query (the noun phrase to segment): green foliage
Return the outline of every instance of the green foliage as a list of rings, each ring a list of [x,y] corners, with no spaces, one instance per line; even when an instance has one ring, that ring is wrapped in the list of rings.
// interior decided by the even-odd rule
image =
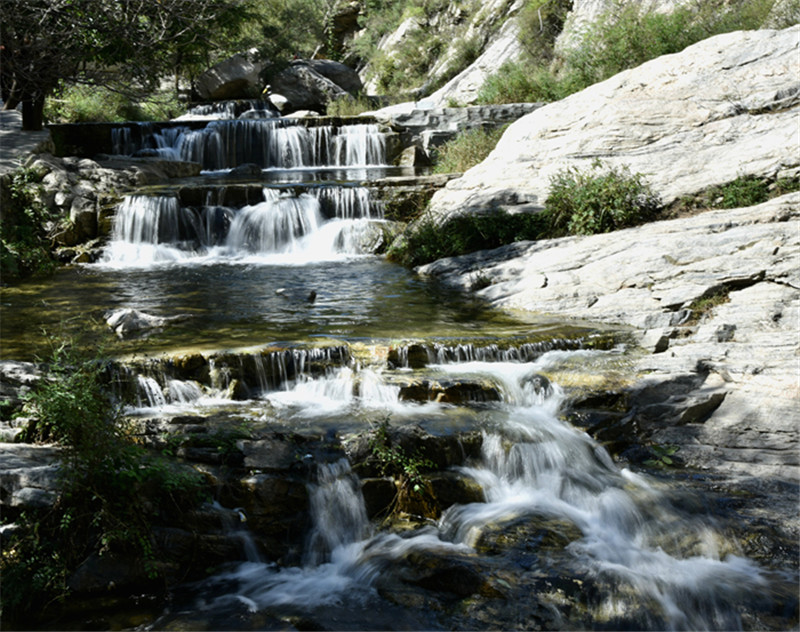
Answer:
[[[539,65],[547,63],[553,59],[555,41],[562,31],[565,20],[573,4],[572,0],[528,0],[520,12],[518,17],[519,31],[518,39],[526,52],[530,63]]]
[[[376,104],[366,96],[353,97],[355,98],[345,97],[336,99],[329,102],[327,106],[327,115],[337,117],[356,116],[365,112],[368,112],[376,109]]]
[[[498,103],[557,100],[620,72],[662,55],[679,52],[688,46],[711,36],[737,30],[761,28],[774,4],[774,0],[736,0],[732,2],[699,1],[680,6],[668,13],[660,13],[642,8],[640,4],[618,1],[579,35],[577,44],[559,56],[554,56],[553,43],[563,24],[569,2],[544,2],[540,0],[530,0],[520,15],[520,39],[528,54],[524,60],[502,66],[494,76],[489,77],[479,94],[479,103]],[[792,9],[784,14],[791,16],[796,9]]]
[[[434,173],[450,173],[463,172],[481,162],[486,158],[495,147],[507,127],[507,126],[494,129],[475,128],[462,133],[452,140],[439,147],[436,153],[434,164]]]
[[[388,418],[382,421],[373,432],[370,441],[370,447],[382,474],[391,476],[398,480],[400,489],[417,494],[423,494],[428,486],[422,471],[431,469],[435,466],[429,459],[425,459],[417,452],[409,456],[402,448],[391,445],[391,440],[389,436],[389,422]]]
[[[754,177],[740,177],[730,183],[717,187],[710,193],[710,197],[715,200],[715,207],[729,209],[751,206],[767,201],[770,193],[768,184],[765,180]]]
[[[676,465],[676,460],[673,458],[679,449],[679,446],[670,446],[654,445],[649,447],[653,457],[642,462],[648,467],[659,468],[672,467]]]
[[[703,210],[720,208],[724,209],[746,207],[762,203],[772,198],[800,190],[800,178],[783,178],[773,181],[767,178],[761,178],[753,176],[741,176],[730,182],[712,187],[696,195],[683,198],[670,209],[673,214],[691,213]]]
[[[157,120],[165,120],[175,117],[185,109],[177,100],[174,94],[154,93],[140,101],[133,100],[128,92],[114,89],[109,87],[80,84],[62,85],[53,98],[47,101],[44,112],[45,117],[48,121],[58,123],[138,121]]]
[[[477,97],[477,102],[481,104],[493,104],[555,101],[567,96],[573,91],[569,84],[546,68],[537,66],[532,67],[526,62],[505,62],[496,72],[488,77],[479,91]]]
[[[551,234],[555,235],[566,234],[586,235],[607,232],[653,220],[660,209],[660,200],[643,180],[641,174],[632,174],[627,167],[606,168],[597,160],[590,171],[582,172],[575,168],[565,169],[552,176],[550,192],[545,203]]]
[[[729,293],[729,289],[723,286],[713,289],[705,295],[693,301],[689,306],[689,310],[691,314],[686,324],[696,324],[705,316],[710,313],[717,307],[730,301]]]
[[[410,267],[422,265],[438,259],[493,248],[518,241],[539,239],[544,236],[547,228],[546,219],[544,213],[525,213],[511,214],[501,209],[485,214],[465,214],[451,219],[443,226],[429,216],[424,216],[412,225],[401,242],[393,246],[387,254],[389,259]]]
[[[2,596],[4,615],[24,616],[29,609],[49,600],[62,600],[67,594],[67,578],[91,553],[120,555],[139,561],[147,578],[156,579],[161,571],[151,530],[153,524],[196,505],[203,497],[202,478],[195,472],[151,454],[131,441],[109,395],[104,362],[98,357],[87,356],[76,339],[52,337],[48,374],[26,398],[26,413],[35,419],[26,430],[25,440],[56,441],[64,447],[59,498],[54,507],[38,515],[21,516],[18,521],[19,533],[4,549],[0,567],[4,578],[15,577],[13,588],[5,583]]]
[[[56,265],[51,253],[45,225],[49,217],[37,194],[40,178],[32,169],[20,168],[2,177],[0,181],[0,192],[2,211],[2,218],[0,222],[0,278],[5,282],[36,274],[51,272]]]

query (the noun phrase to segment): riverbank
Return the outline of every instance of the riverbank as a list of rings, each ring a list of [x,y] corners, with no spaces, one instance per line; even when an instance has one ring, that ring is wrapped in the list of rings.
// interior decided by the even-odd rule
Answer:
[[[635,361],[635,384],[624,392],[629,413],[622,431],[635,432],[646,442],[677,447],[681,460],[688,466],[722,478],[730,486],[746,486],[755,490],[778,484],[782,492],[769,498],[769,509],[795,533],[800,533],[797,508],[800,476],[800,362],[798,338],[800,319],[800,279],[797,266],[800,254],[800,194],[793,193],[750,208],[710,211],[692,217],[663,221],[608,234],[518,244],[432,263],[419,269],[419,273],[468,290],[479,277],[485,286],[475,293],[495,307],[632,326],[644,353]]]

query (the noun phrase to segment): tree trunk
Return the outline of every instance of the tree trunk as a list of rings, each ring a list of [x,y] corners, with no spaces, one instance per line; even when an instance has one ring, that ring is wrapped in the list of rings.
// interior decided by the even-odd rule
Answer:
[[[43,119],[44,97],[34,97],[36,98],[23,100],[22,105],[22,131],[39,131],[43,129]]]

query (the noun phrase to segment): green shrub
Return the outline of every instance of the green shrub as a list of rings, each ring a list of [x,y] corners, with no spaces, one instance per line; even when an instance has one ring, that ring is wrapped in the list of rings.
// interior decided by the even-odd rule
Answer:
[[[581,171],[575,168],[567,168],[552,176],[550,192],[545,202],[551,235],[575,234],[584,235],[607,232],[653,220],[660,209],[660,201],[645,182],[640,174],[632,174],[627,167],[606,168],[597,160],[588,171]]]
[[[47,273],[55,269],[56,263],[52,255],[45,225],[49,218],[48,214],[37,194],[40,178],[32,169],[19,168],[2,177],[0,184],[0,192],[2,211],[0,222],[0,276],[4,283],[31,275]]]
[[[525,213],[511,214],[505,211],[498,210],[485,214],[467,214],[456,217],[442,225],[429,216],[425,216],[412,225],[401,240],[387,254],[389,259],[410,267],[422,265],[441,258],[460,255],[484,249],[490,249],[518,241],[535,240],[543,236],[546,229],[546,221],[543,213]]]
[[[185,107],[180,104],[173,93],[153,93],[140,99],[134,99],[122,92],[108,87],[78,84],[63,86],[56,96],[46,101],[45,116],[48,121],[56,123],[103,122],[167,120],[176,116],[185,111]]]
[[[477,128],[463,132],[437,149],[434,161],[434,173],[456,173],[463,172],[481,162],[490,154],[506,129],[508,125],[495,129],[490,129]]]
[[[727,209],[746,207],[762,203],[768,200],[770,196],[770,189],[766,180],[755,177],[741,177],[729,183],[714,188],[709,194],[715,207]]]
[[[99,356],[85,355],[86,346],[76,339],[51,337],[52,354],[48,362],[49,372],[26,398],[25,414],[33,418],[25,432],[24,440],[58,442],[64,449],[60,472],[59,498],[51,509],[17,518],[18,534],[4,545],[0,565],[4,581],[2,600],[4,617],[30,618],[41,604],[64,599],[68,593],[67,579],[90,554],[120,554],[141,564],[142,572],[152,579],[157,579],[161,569],[151,529],[153,524],[197,505],[203,496],[203,481],[199,474],[150,453],[132,441],[110,397],[105,364]]]
[[[558,100],[627,69],[662,55],[679,52],[690,45],[714,35],[733,31],[760,28],[767,18],[775,0],[736,0],[729,2],[698,0],[694,3],[678,7],[669,13],[659,13],[619,0],[605,13],[578,35],[578,43],[558,58],[553,57],[553,34],[562,27],[567,2],[544,3],[540,0],[531,0],[520,15],[520,39],[529,54],[523,60],[502,66],[495,75],[489,77],[479,93],[479,103],[502,103]],[[773,19],[780,23],[786,22],[797,8],[791,8]],[[800,4],[797,0],[790,0],[792,5]]]
[[[530,65],[524,62],[505,62],[495,73],[487,78],[479,91],[476,99],[479,104],[519,103],[544,101],[549,102],[561,99],[570,93],[569,84],[551,72],[547,68]]]
[[[327,106],[327,115],[337,117],[357,116],[357,115],[374,110],[378,107],[374,101],[365,96],[358,96],[356,97],[343,97],[335,99],[329,102]]]

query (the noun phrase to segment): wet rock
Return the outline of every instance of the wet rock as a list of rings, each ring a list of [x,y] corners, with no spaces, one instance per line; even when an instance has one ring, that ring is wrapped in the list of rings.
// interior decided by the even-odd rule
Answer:
[[[247,514],[249,527],[261,542],[270,559],[277,559],[302,549],[302,543],[309,525],[309,503],[307,487],[304,480],[266,474],[257,474],[242,480],[238,492],[238,505],[242,506]]]
[[[67,583],[71,592],[78,596],[84,596],[88,594],[106,594],[121,591],[127,591],[145,588],[151,583],[140,560],[127,556],[117,555],[110,553],[103,555],[92,553],[76,570],[70,577]]]
[[[133,309],[123,309],[106,313],[106,323],[118,336],[122,338],[134,333],[139,333],[145,330],[163,326],[166,321],[164,318],[155,316]]]
[[[391,511],[397,495],[397,488],[394,482],[391,478],[382,477],[380,478],[361,478],[362,489],[361,489],[365,504],[367,515],[371,520],[388,515]]]
[[[20,410],[23,403],[22,397],[35,386],[41,378],[42,373],[39,367],[33,363],[7,360],[1,360],[0,365],[0,410],[3,421],[10,421],[12,413]]]
[[[275,471],[288,470],[296,467],[301,464],[308,448],[303,445],[306,440],[298,435],[273,435],[267,438],[255,440],[244,440],[239,442],[238,446],[244,456],[244,465],[249,468],[267,471]]]
[[[50,507],[56,500],[59,487],[59,461],[62,451],[57,447],[22,444],[15,444],[1,443],[0,448],[0,504],[7,519],[23,511]]]
[[[421,379],[400,387],[400,399],[407,401],[433,401],[456,404],[463,404],[471,402],[478,402],[501,401],[501,396],[495,385],[491,384],[453,380],[431,380]]]
[[[230,176],[260,176],[262,171],[260,166],[256,164],[250,163],[247,163],[239,165],[230,171]]]
[[[148,331],[162,327],[167,323],[184,318],[180,316],[166,317],[160,317],[145,313],[135,309],[125,308],[110,312],[105,315],[107,325],[121,338],[137,335]]]
[[[404,581],[432,591],[449,593],[458,597],[467,597],[485,590],[486,580],[481,567],[474,561],[454,556],[441,555],[431,552],[424,553],[412,553],[406,558],[403,576]]]

